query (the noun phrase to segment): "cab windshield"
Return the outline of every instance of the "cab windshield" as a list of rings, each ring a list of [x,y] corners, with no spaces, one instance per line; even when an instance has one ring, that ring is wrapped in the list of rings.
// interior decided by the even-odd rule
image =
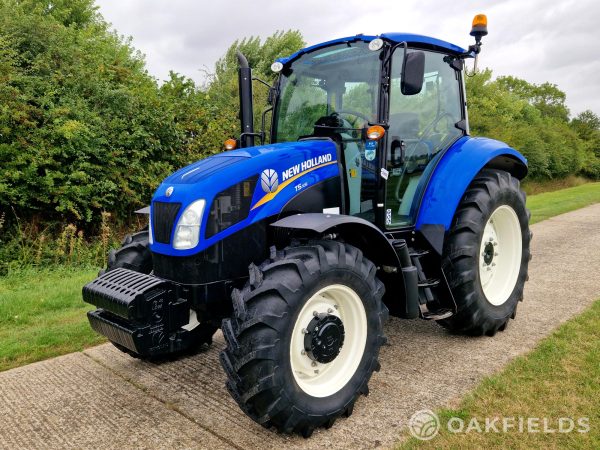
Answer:
[[[315,129],[328,127],[345,128],[350,135],[356,134],[351,131],[361,129],[369,122],[376,122],[378,98],[380,69],[379,51],[370,51],[366,42],[360,41],[329,46],[303,55],[282,72],[279,100],[275,118],[275,142],[293,141],[315,134]]]
[[[374,145],[367,149],[363,134],[363,130],[369,122],[377,122],[378,99],[380,82],[380,51],[369,51],[368,44],[362,41],[329,46],[303,55],[285,69],[280,80],[280,93],[274,120],[275,129],[274,136],[276,142],[296,141],[304,137],[330,137],[340,144],[342,163],[345,173],[346,190],[348,197],[345,213],[361,217],[371,222],[375,222],[375,202],[379,159]]]

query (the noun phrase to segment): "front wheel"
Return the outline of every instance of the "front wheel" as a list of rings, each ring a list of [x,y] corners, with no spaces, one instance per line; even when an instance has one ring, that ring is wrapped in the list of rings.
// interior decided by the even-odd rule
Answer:
[[[376,268],[356,247],[334,241],[317,241],[305,245],[288,247],[259,268],[251,265],[249,281],[243,289],[233,293],[234,317],[224,320],[222,328],[228,346],[221,354],[221,362],[228,376],[227,387],[242,409],[253,419],[267,428],[273,426],[282,432],[297,432],[307,437],[319,426],[329,427],[341,415],[349,416],[359,395],[368,393],[368,382],[373,372],[379,369],[378,355],[380,346],[384,343],[383,326],[389,313],[381,300],[385,287],[376,277]]]
[[[507,172],[499,170],[482,170],[468,188],[459,205],[445,241],[443,253],[444,269],[457,303],[457,314],[438,323],[454,331],[472,335],[492,335],[504,329],[510,319],[515,317],[518,302],[522,300],[530,256],[531,233],[529,229],[529,213],[525,205],[525,193],[521,191],[519,181]]]

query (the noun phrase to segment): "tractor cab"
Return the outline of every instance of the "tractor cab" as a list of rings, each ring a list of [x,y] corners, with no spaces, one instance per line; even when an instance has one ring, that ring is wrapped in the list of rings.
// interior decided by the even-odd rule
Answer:
[[[280,72],[272,131],[272,142],[285,142],[324,137],[334,140],[341,150],[346,194],[345,214],[361,217],[383,228],[392,229],[414,225],[419,199],[437,156],[467,132],[461,56],[465,51],[449,44],[421,36],[391,34],[378,37],[356,36],[296,55],[272,67]],[[384,204],[384,208],[377,208],[377,204]]]

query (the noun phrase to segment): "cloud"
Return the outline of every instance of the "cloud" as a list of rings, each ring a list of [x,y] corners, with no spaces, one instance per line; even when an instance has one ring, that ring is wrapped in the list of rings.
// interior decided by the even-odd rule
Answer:
[[[145,54],[149,72],[161,80],[167,77],[170,69],[200,81],[204,79],[204,69],[212,70],[214,64],[234,40],[252,36],[266,37],[278,30],[299,29],[309,44],[358,33],[373,34],[394,31],[401,31],[430,35],[466,47],[473,41],[468,33],[473,15],[481,12],[488,15],[490,33],[485,39],[479,65],[490,67],[496,75],[513,75],[536,83],[551,82],[567,93],[567,103],[574,115],[588,108],[600,114],[600,28],[595,24],[600,14],[600,2],[593,0],[560,0],[556,2],[537,0],[469,1],[419,0],[382,0],[375,2],[352,0],[339,1],[308,0],[301,2],[291,0],[267,1],[223,0],[210,2],[187,0],[98,0],[100,11],[120,34],[133,37],[133,44]]]

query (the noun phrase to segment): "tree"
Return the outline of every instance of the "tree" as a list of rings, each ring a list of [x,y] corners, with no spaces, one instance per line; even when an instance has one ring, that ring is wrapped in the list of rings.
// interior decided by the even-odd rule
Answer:
[[[123,221],[138,207],[144,205],[159,182],[168,172],[182,165],[187,156],[178,151],[185,143],[186,136],[174,123],[174,112],[161,94],[156,81],[147,74],[142,56],[130,44],[109,30],[108,26],[97,13],[92,1],[84,0],[51,2],[40,0],[0,0],[0,75],[2,79],[0,86],[0,181],[0,209],[14,208],[27,221],[37,215],[45,223],[65,220],[94,224],[102,210],[111,210]]]
[[[546,82],[539,85],[533,84],[521,79],[511,76],[502,76],[497,79],[500,88],[514,94],[520,98],[528,102],[539,110],[542,115],[555,118],[562,121],[568,121],[569,117],[569,111],[566,105],[566,94],[558,89],[556,85]]]
[[[588,140],[597,139],[600,134],[600,117],[590,110],[586,110],[577,115],[571,122],[572,125],[581,137]]]
[[[253,70],[253,76],[261,79],[271,85],[276,75],[270,69],[273,62],[280,57],[288,56],[305,46],[302,36],[299,31],[277,31],[263,42],[257,37],[253,37],[237,40],[229,47],[224,56],[217,61],[214,74],[212,78],[207,92],[214,109],[220,112],[221,123],[229,136],[236,136],[240,134],[238,114],[239,106],[237,74],[238,63],[236,53],[238,49],[247,57],[249,65]],[[255,82],[253,86],[253,94],[255,117],[255,129],[260,128],[260,114],[267,106],[267,89],[264,85]]]
[[[493,81],[490,69],[476,73],[467,79],[469,116],[472,133],[498,139],[507,143],[523,153],[527,157],[529,164],[529,177],[537,179],[563,177],[569,174],[583,172],[590,175],[586,168],[595,165],[596,158],[590,150],[588,141],[576,132],[576,125],[570,126],[568,119],[568,110],[565,105],[566,95],[554,85],[547,83],[536,85],[514,77],[500,77]]]
[[[596,179],[600,179],[600,117],[590,110],[586,110],[577,115],[571,122],[572,127],[581,139],[585,141],[588,150],[588,154],[582,171],[584,175]]]

